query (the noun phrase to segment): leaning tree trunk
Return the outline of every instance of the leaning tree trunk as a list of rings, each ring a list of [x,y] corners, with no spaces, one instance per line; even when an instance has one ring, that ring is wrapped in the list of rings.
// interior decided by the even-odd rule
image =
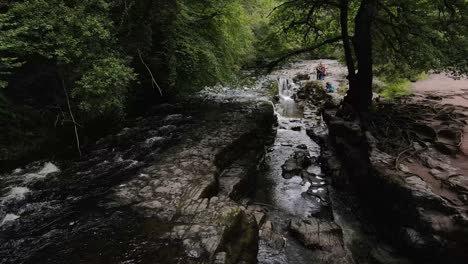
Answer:
[[[355,51],[357,60],[358,72],[355,79],[350,79],[350,88],[345,101],[350,104],[361,114],[367,113],[372,102],[372,87],[373,73],[372,50],[372,36],[371,31],[374,13],[374,5],[373,0],[362,0],[361,5],[355,18],[355,35],[353,40],[353,44]]]
[[[348,72],[348,78],[355,78],[356,73],[355,72],[355,68],[352,53],[351,44],[349,36],[348,22],[348,18],[349,0],[341,0],[340,3],[340,17],[341,33],[343,44],[346,64]]]

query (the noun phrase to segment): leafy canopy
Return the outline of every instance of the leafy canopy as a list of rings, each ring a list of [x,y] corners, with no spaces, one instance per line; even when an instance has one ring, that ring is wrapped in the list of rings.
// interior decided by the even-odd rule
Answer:
[[[375,8],[372,30],[375,71],[379,75],[387,77],[406,78],[426,70],[447,70],[459,73],[468,73],[468,62],[465,57],[468,52],[468,25],[465,20],[468,15],[468,2],[455,0],[416,0],[412,1],[398,0],[374,0]],[[348,14],[349,34],[353,43],[359,39],[353,39],[355,22],[355,18],[362,0],[296,0],[294,1],[283,1],[275,12],[274,26],[279,27],[291,34],[296,34],[303,37],[300,46],[305,47],[310,47],[337,36],[341,36],[340,27],[340,5],[343,1],[348,2]]]
[[[7,76],[24,63],[40,58],[51,61],[57,65],[60,73],[67,83],[72,85],[73,94],[81,109],[89,113],[101,114],[113,108],[119,112],[123,107],[123,98],[126,92],[125,88],[135,77],[125,58],[117,48],[112,21],[109,16],[109,5],[107,1],[101,0],[28,0],[11,4],[6,13],[0,14],[0,53],[4,59],[0,62],[3,75],[1,77],[2,85],[6,86],[8,80]],[[103,107],[95,108],[90,106],[97,105],[95,101],[101,101]],[[103,80],[103,79],[114,80],[120,79],[118,83]],[[91,89],[96,89],[91,98],[90,93]],[[96,81],[96,87],[89,81]],[[90,69],[97,70],[91,74]],[[78,85],[74,85],[77,80]]]

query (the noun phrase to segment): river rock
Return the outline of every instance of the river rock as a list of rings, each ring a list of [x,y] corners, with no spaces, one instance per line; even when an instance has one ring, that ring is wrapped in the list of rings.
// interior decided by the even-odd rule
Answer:
[[[309,218],[307,219],[295,219],[291,220],[289,227],[290,230],[297,239],[307,247],[315,251],[322,256],[319,258],[321,259],[320,263],[343,263],[352,263],[348,257],[344,249],[342,231],[339,226],[332,222],[324,221],[314,218]]]
[[[294,152],[291,156],[282,166],[282,174],[284,178],[291,178],[295,176],[300,176],[303,169],[306,169],[310,164],[311,166],[311,158],[308,151],[307,150],[299,149]]]

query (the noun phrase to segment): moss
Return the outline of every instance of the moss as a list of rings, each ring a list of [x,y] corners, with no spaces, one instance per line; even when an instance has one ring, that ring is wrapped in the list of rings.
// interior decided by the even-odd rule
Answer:
[[[226,252],[226,264],[245,263],[256,263],[256,261],[258,250],[258,227],[254,219],[239,208],[239,207],[235,207],[223,214],[223,219],[226,229],[223,235],[222,247],[218,250],[221,252]]]
[[[240,220],[235,226],[229,234],[230,238],[226,244],[225,250],[227,254],[227,264],[233,264],[242,262],[247,263],[255,263],[257,255],[258,249],[258,229],[255,222],[251,219],[250,219],[242,212],[240,215]]]
[[[274,81],[272,81],[268,87],[268,91],[271,96],[275,96],[279,94],[279,87],[278,82]]]

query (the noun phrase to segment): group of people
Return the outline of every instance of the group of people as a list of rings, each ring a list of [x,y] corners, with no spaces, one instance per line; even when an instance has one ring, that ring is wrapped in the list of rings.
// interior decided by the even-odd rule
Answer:
[[[326,72],[327,70],[325,66],[320,62],[316,68],[317,80],[324,80],[325,76],[326,76]]]
[[[327,68],[320,62],[316,68],[317,80],[324,80],[326,75],[327,75]],[[325,88],[327,93],[333,93],[335,92],[335,88],[330,82],[326,82],[326,88]]]

